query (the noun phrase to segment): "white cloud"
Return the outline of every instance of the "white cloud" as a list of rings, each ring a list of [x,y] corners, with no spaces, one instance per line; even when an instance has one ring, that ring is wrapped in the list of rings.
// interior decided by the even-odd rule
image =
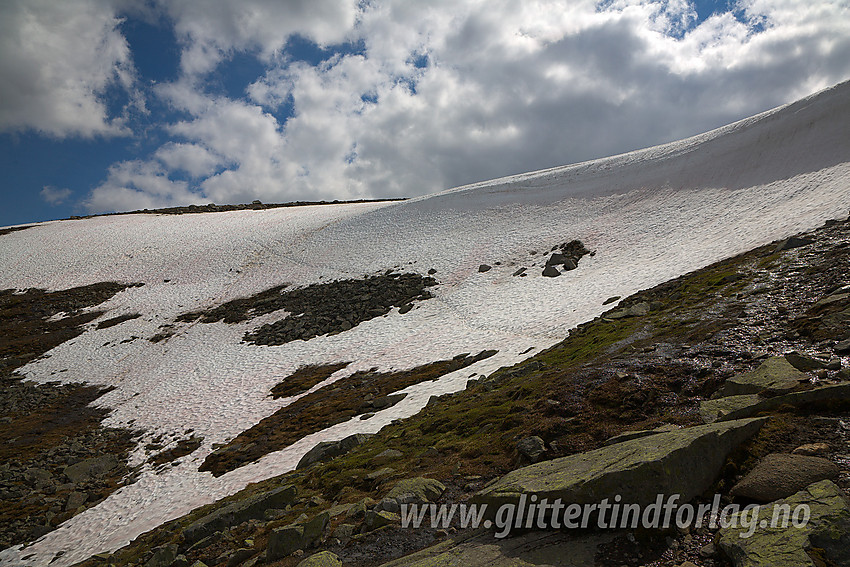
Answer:
[[[184,171],[194,178],[211,175],[222,162],[222,158],[200,145],[183,143],[175,143],[171,142],[159,148],[153,156],[159,160],[171,171]]]
[[[173,180],[169,178],[166,171],[156,162],[148,162],[135,160],[118,163],[110,167],[106,181],[92,191],[83,205],[92,213],[169,207],[187,204],[200,204],[205,202],[203,196],[192,192],[185,181]]]
[[[177,2],[166,4],[183,46],[181,79],[156,89],[160,97],[189,116],[165,128],[176,139],[155,153],[153,177],[168,187],[169,200],[204,198],[218,202],[416,195],[482,179],[608,155],[695,134],[797,98],[850,77],[850,9],[844,1],[741,0],[733,13],[719,13],[695,26],[695,6],[684,0],[614,0],[600,5],[596,0],[523,2],[519,0],[415,2],[390,0],[365,3],[355,14],[355,3]],[[203,91],[201,78],[228,56],[240,51],[259,54],[268,72],[247,88],[248,99],[232,100]],[[340,52],[317,66],[292,61],[283,50],[292,32],[326,45],[344,41],[362,42],[363,52]],[[128,194],[126,185],[109,181],[99,188],[101,197],[113,187],[125,201],[137,203],[156,195],[136,183]],[[168,185],[181,171],[198,178],[192,193],[188,184]],[[291,103],[295,114],[283,122],[274,117],[278,110]]]
[[[59,188],[47,185],[43,187],[40,193],[41,198],[47,203],[54,206],[62,204],[71,196],[72,192],[69,188]]]
[[[197,75],[211,71],[224,58],[236,51],[256,51],[265,59],[270,59],[283,48],[292,34],[299,34],[320,44],[338,43],[342,41],[355,23],[357,2],[353,0],[288,0],[284,2],[277,0],[207,0],[203,2],[192,0],[161,0],[161,5],[173,20],[176,34],[184,47],[181,58],[181,68],[187,75]]]
[[[0,20],[0,130],[21,130],[34,129],[55,137],[128,134],[122,118],[109,115],[103,95],[111,88],[116,87],[128,92],[138,105],[143,106],[143,101],[132,91],[134,72],[128,45],[118,29],[120,21],[110,3],[97,0],[12,0],[3,2]]]

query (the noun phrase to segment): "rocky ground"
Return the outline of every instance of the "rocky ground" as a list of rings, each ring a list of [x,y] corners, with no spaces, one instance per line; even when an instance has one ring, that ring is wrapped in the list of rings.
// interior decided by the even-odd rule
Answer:
[[[759,248],[615,302],[606,314],[576,329],[562,342],[528,360],[469,383],[466,391],[433,399],[418,415],[396,422],[376,434],[318,447],[297,470],[249,487],[237,494],[155,529],[115,553],[92,558],[83,565],[211,566],[380,565],[650,565],[660,567],[725,567],[729,565],[847,565],[850,528],[850,437],[850,326],[850,223],[841,220],[790,240]],[[402,529],[398,514],[400,504],[413,501],[442,503],[511,501],[518,486],[530,493],[563,495],[572,501],[594,501],[623,491],[638,500],[662,492],[678,492],[695,504],[708,504],[717,493],[724,503],[773,505],[779,500],[812,504],[810,528],[790,531],[760,530],[746,541],[725,528],[528,531],[497,541],[490,532],[462,528],[456,518],[449,528]],[[310,388],[333,368],[300,369],[290,388]],[[368,402],[390,397],[400,386],[372,376],[380,394]],[[293,426],[299,416],[289,416],[258,437]],[[271,395],[292,395],[286,385]],[[370,413],[362,401],[353,412]],[[248,313],[231,305],[226,313]]]
[[[217,204],[211,203],[204,205],[193,205],[153,209],[146,209],[131,211],[69,217],[74,220],[99,216],[109,216],[133,214],[169,214],[173,215],[215,212],[223,212],[241,210],[257,210],[314,205],[349,204],[375,202],[389,202],[406,200],[400,197],[393,199],[371,199],[320,201],[298,201],[269,204],[256,200],[248,204]]]
[[[126,463],[127,454],[134,444],[132,431],[106,428],[99,425],[108,412],[93,408],[89,404],[108,390],[80,384],[65,385],[24,382],[15,370],[58,345],[79,335],[90,322],[103,314],[96,306],[126,288],[128,284],[108,282],[51,293],[36,289],[0,291],[0,400],[0,538],[0,546],[5,547],[31,541],[50,531],[63,521],[102,500],[118,487],[133,480]]]

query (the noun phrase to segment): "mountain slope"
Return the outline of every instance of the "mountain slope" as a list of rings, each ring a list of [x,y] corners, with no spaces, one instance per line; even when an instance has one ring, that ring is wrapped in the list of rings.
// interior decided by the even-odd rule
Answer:
[[[98,308],[108,311],[82,335],[19,370],[35,381],[89,382],[115,388],[96,402],[112,412],[105,425],[143,428],[148,432],[133,455],[133,465],[145,462],[144,445],[163,434],[175,444],[188,429],[203,440],[201,447],[162,473],[146,467],[137,482],[69,521],[23,552],[12,549],[0,553],[2,564],[47,564],[58,550],[67,552],[52,565],[65,565],[120,546],[146,530],[261,479],[288,471],[317,441],[341,438],[354,432],[372,432],[423,407],[431,396],[462,389],[470,375],[485,375],[530,356],[561,340],[573,327],[605,311],[604,299],[625,296],[716,261],[845,215],[850,182],[850,83],[844,83],[807,99],[691,139],[610,158],[477,184],[399,203],[379,203],[171,216],[131,215],[49,223],[0,236],[0,288],[45,287],[52,290],[113,280],[146,285],[126,289]],[[306,437],[287,448],[217,478],[196,471],[215,444],[222,444],[292,401],[266,397],[271,388],[304,365],[352,362],[330,376],[335,381],[368,369],[399,370],[491,349],[499,353],[440,379],[407,387],[407,398],[367,420],[352,419]],[[178,323],[183,313],[211,308],[283,284],[299,286],[381,273],[394,268],[423,275],[434,268],[439,285],[407,314],[394,309],[342,333],[272,347],[241,342],[244,334],[283,316],[277,312],[236,323]],[[545,255],[554,246],[578,238],[596,255],[582,258],[578,268],[551,279],[541,275]],[[98,321],[138,313],[141,317],[98,330]],[[158,334],[171,335],[166,341],[150,342]],[[512,276],[522,266],[528,277]],[[493,268],[480,273],[481,263]]]

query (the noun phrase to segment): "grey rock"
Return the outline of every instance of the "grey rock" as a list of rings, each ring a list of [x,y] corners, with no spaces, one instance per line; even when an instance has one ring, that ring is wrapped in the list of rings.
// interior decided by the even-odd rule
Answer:
[[[735,376],[726,381],[715,397],[721,397],[746,394],[754,394],[766,390],[771,390],[775,392],[787,392],[799,386],[800,382],[808,379],[807,375],[794,368],[785,357],[774,356],[769,358],[753,371]]]
[[[850,354],[850,339],[848,339],[837,343],[833,348],[834,352],[838,354],[843,355]]]
[[[337,555],[329,551],[322,551],[307,558],[298,563],[297,567],[342,567],[342,563]]]
[[[801,490],[810,484],[823,480],[834,480],[838,478],[839,468],[829,460],[818,457],[795,454],[774,453],[768,455],[756,465],[753,470],[731,489],[730,494],[763,503],[787,497]]]
[[[267,509],[282,509],[295,502],[297,491],[294,486],[284,486],[276,489],[252,496],[243,500],[234,502],[214,511],[191,524],[183,532],[184,537],[189,544],[197,542],[228,527],[234,526],[250,519],[262,519]]]
[[[375,512],[380,511],[387,511],[393,513],[399,513],[400,507],[398,501],[393,498],[384,498],[377,504],[374,510]]]
[[[797,406],[812,403],[850,400],[850,384],[836,384],[803,391],[766,398],[754,394],[734,396],[712,400],[708,400],[700,403],[700,413],[703,420],[709,423],[716,421],[724,421],[745,418],[764,411],[771,411],[784,405]]]
[[[519,276],[525,273],[528,270],[524,267],[521,267],[512,274],[512,276]]]
[[[825,480],[811,485],[789,497],[760,508],[758,517],[769,520],[767,526],[760,526],[748,537],[742,537],[749,529],[737,521],[738,526],[722,528],[718,533],[716,541],[721,549],[732,561],[734,567],[814,567],[825,563],[815,563],[807,551],[813,548],[819,548],[818,555],[832,565],[850,565],[850,504],[842,490],[831,481]],[[777,506],[786,506],[792,515],[797,506],[809,506],[810,518],[804,526],[770,526],[770,521],[773,517]],[[786,513],[780,511],[776,516],[781,520]],[[739,520],[741,514],[737,514],[731,520]]]
[[[563,265],[570,258],[560,253],[554,253],[546,260],[546,266],[550,266]]]
[[[481,264],[478,269],[478,273],[483,273],[488,271],[492,269],[493,268],[489,265],[485,264]]]
[[[812,244],[815,240],[793,236],[779,243],[775,249],[774,253],[792,249]]]
[[[442,495],[446,488],[442,483],[434,479],[419,477],[399,481],[387,494],[386,498],[396,499],[401,503],[419,503],[434,502]]]
[[[350,508],[346,514],[346,518],[355,519],[365,517],[366,512],[376,505],[376,501],[368,497],[366,497],[357,502]]]
[[[356,532],[357,529],[355,525],[343,523],[337,526],[332,533],[332,537],[336,538],[340,540],[344,543],[352,538]]]
[[[678,429],[678,427],[674,425],[663,425],[650,430],[642,430],[628,431],[612,437],[605,441],[604,446],[607,446],[622,442],[649,436]]]
[[[517,444],[517,449],[519,453],[533,463],[536,463],[545,452],[546,450],[543,439],[537,436],[531,436],[521,439]]]
[[[651,311],[649,303],[645,302],[640,302],[628,307],[619,308],[604,315],[604,317],[611,319],[618,319],[630,317],[647,315]]]
[[[382,567],[584,567],[597,564],[595,560],[599,545],[610,543],[617,536],[616,532],[610,531],[603,533],[578,533],[568,530],[560,530],[530,532],[498,540],[488,533],[476,533],[445,540],[430,547],[382,565]]]
[[[79,484],[96,479],[117,468],[121,463],[115,455],[108,454],[98,457],[90,458],[65,468],[64,473],[72,483]]]
[[[266,556],[269,561],[272,561],[286,557],[298,550],[304,548],[304,525],[290,525],[273,529],[268,537],[266,552]]]
[[[164,545],[153,550],[153,556],[145,563],[145,567],[169,567],[175,560],[177,556],[178,546],[175,544]]]
[[[330,520],[330,514],[326,511],[319,514],[307,522],[303,523],[303,542],[304,548],[312,547],[318,544],[321,540]]]
[[[376,466],[381,466],[398,459],[403,457],[403,453],[400,451],[392,449],[388,449],[378,454],[372,458],[371,463]]]
[[[396,513],[391,512],[384,510],[377,511],[368,511],[365,518],[365,525],[368,530],[374,530],[389,525],[397,523],[400,521],[400,516]]]
[[[809,372],[820,369],[826,368],[827,363],[812,357],[804,355],[796,351],[792,351],[784,355],[785,359],[796,369],[803,372]]]
[[[546,277],[557,277],[561,275],[561,272],[554,266],[548,265],[550,266],[546,266],[542,272],[542,275]]]
[[[81,506],[83,506],[88,499],[88,494],[84,492],[76,491],[72,491],[68,496],[65,507],[65,511],[72,511],[76,510]]]
[[[574,260],[570,259],[567,259],[563,264],[563,266],[566,271],[570,271],[576,269],[577,265]]]
[[[596,503],[603,498],[621,495],[623,501],[641,505],[649,505],[658,494],[679,494],[682,501],[688,501],[706,490],[716,478],[730,452],[757,432],[764,423],[765,419],[749,419],[680,429],[620,443],[588,452],[542,462],[512,471],[475,495],[474,501],[488,504],[488,513],[492,513],[504,504],[518,505],[521,497],[528,498],[535,494],[540,501],[545,498],[552,502],[559,498],[564,502],[583,504]]]
[[[236,567],[252,557],[252,556],[256,554],[255,550],[248,548],[241,548],[236,550],[230,554],[227,560],[226,567]]]
[[[371,434],[355,434],[338,441],[333,441],[321,442],[314,447],[303,456],[296,467],[296,469],[301,469],[318,462],[325,462],[347,453],[356,447],[362,444],[371,437]]]

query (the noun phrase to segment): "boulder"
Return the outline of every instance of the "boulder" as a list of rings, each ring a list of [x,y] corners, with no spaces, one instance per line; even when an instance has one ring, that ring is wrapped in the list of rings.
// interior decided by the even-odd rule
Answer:
[[[850,354],[850,339],[838,342],[833,348],[834,352],[837,354],[843,355]]]
[[[802,354],[796,351],[792,351],[784,355],[785,359],[796,369],[803,372],[809,372],[820,369],[826,368],[827,362],[808,356]]]
[[[377,504],[372,498],[366,497],[354,504],[346,513],[346,517],[352,519],[360,518],[365,516],[366,512]]]
[[[297,564],[297,567],[342,567],[342,563],[337,555],[329,551],[324,551],[310,556]]]
[[[83,506],[88,499],[88,494],[84,492],[76,491],[72,491],[68,496],[65,507],[65,511],[73,511],[77,510],[81,506]]]
[[[371,464],[376,466],[380,466],[401,458],[404,454],[400,451],[392,449],[387,449],[377,455],[371,459]]]
[[[478,273],[483,273],[488,271],[492,269],[493,268],[489,265],[485,264],[481,264],[478,269]]]
[[[304,526],[293,524],[273,529],[268,537],[266,552],[266,556],[269,561],[273,561],[290,555],[296,551],[304,548]]]
[[[296,467],[296,469],[302,469],[315,463],[328,461],[336,457],[347,453],[356,447],[362,444],[372,436],[371,434],[354,434],[341,440],[320,442],[303,456]]]
[[[145,563],[145,567],[169,567],[174,562],[177,557],[178,547],[175,543],[154,548],[153,552],[153,556]]]
[[[732,377],[726,381],[715,397],[722,397],[746,394],[754,394],[766,390],[788,392],[799,386],[800,382],[808,379],[807,375],[794,368],[785,357],[774,356],[767,359],[755,370]]]
[[[839,474],[839,468],[829,460],[812,456],[775,453],[768,455],[757,464],[750,473],[732,488],[731,495],[764,503],[787,497],[801,490],[810,484],[823,480],[836,480]]]
[[[446,488],[445,485],[437,480],[421,477],[400,480],[387,494],[385,497],[394,499],[402,503],[419,503],[434,502],[442,495]]]
[[[765,400],[756,394],[745,394],[700,401],[699,412],[702,419],[705,423],[712,423],[719,420],[721,421],[729,415],[737,415],[741,413],[740,417],[748,417],[756,413],[747,411],[756,407]]]
[[[686,428],[632,440],[587,452],[547,461],[514,470],[475,495],[474,501],[488,504],[488,513],[493,513],[504,504],[517,504],[523,499],[536,495],[539,500],[546,498],[550,503],[560,498],[563,503],[592,504],[619,494],[624,502],[645,505],[652,503],[658,494],[679,494],[682,502],[688,501],[705,491],[716,478],[731,451],[758,431],[764,422],[763,418],[736,421]]]
[[[629,431],[613,436],[604,442],[604,446],[607,446],[630,440],[675,430],[679,428],[679,426],[668,424],[649,430],[641,430]]]
[[[371,511],[366,513],[365,520],[366,529],[373,530],[378,529],[385,526],[395,524],[400,522],[400,518],[399,514],[385,510],[378,511]]]
[[[850,384],[835,384],[768,398],[763,398],[757,395],[746,395],[703,401],[700,405],[700,414],[706,422],[722,421],[745,418],[761,412],[774,410],[784,405],[797,406],[819,402],[846,401],[850,400]]]
[[[108,454],[97,457],[90,458],[65,468],[64,473],[72,483],[79,484],[96,479],[117,468],[121,463],[115,455]]]
[[[717,535],[718,546],[732,561],[734,567],[814,567],[818,565],[850,565],[850,504],[842,490],[831,481],[825,480],[811,485],[789,497],[760,508],[758,513],[759,525],[749,536],[745,537],[752,528],[740,523],[741,513],[731,517],[738,525],[721,528]],[[787,510],[791,519],[797,506],[809,506],[810,517],[804,526],[797,526],[790,523],[784,528],[781,523]],[[770,525],[778,506],[782,506],[776,515],[780,523],[774,527]],[[816,549],[820,559],[816,563],[807,551]]]
[[[546,277],[557,277],[561,275],[561,272],[555,266],[547,265],[542,272],[542,275]]]
[[[775,253],[800,247],[811,244],[815,241],[811,239],[794,236],[779,243],[773,252]]]
[[[491,534],[476,532],[446,540],[425,549],[386,563],[380,567],[552,567],[583,567],[596,564],[595,558],[600,545],[609,543],[618,536],[618,532],[608,531],[601,533],[581,533],[554,530],[523,533],[510,538],[496,539]]]
[[[324,532],[328,525],[330,520],[330,514],[326,511],[319,514],[307,522],[303,523],[303,544],[304,548],[316,546],[321,542]]]
[[[618,319],[630,317],[647,315],[650,311],[650,305],[646,302],[641,302],[630,306],[617,309],[605,314],[604,317],[610,319]]]
[[[537,436],[531,436],[524,438],[517,443],[517,449],[519,453],[533,463],[537,462],[546,450],[544,440]]]
[[[282,509],[294,503],[297,492],[295,487],[288,485],[234,502],[214,511],[191,524],[182,532],[187,543],[192,544],[226,528],[237,525],[250,519],[262,519],[267,509]]]

